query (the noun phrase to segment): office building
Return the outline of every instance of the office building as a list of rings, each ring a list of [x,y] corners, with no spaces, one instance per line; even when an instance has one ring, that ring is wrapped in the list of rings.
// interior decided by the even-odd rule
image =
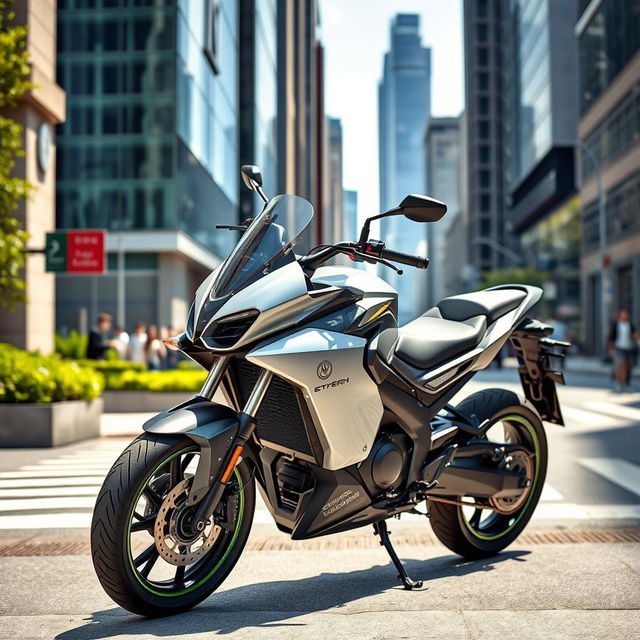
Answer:
[[[45,233],[55,228],[56,137],[55,125],[65,120],[65,93],[56,82],[56,59],[55,0],[45,0],[35,3],[24,0],[16,0],[12,6],[16,24],[27,25],[26,47],[31,67],[29,79],[35,86],[25,94],[15,108],[3,108],[2,115],[13,119],[23,127],[22,138],[24,156],[16,158],[14,175],[28,180],[35,188],[29,198],[21,202],[16,214],[22,226],[29,233],[28,248],[41,250],[45,244]],[[0,315],[0,341],[7,341],[21,348],[49,353],[53,351],[55,288],[54,275],[45,273],[45,262],[43,254],[28,254],[23,276],[26,283],[27,302],[10,311],[3,309]]]
[[[103,310],[113,313],[119,323],[130,327],[137,321],[173,326],[183,325],[194,288],[233,246],[236,238],[232,232],[216,230],[215,224],[236,222],[238,215],[238,14],[229,3],[182,1],[94,8],[76,0],[62,0],[58,12],[58,82],[68,91],[68,123],[59,130],[57,215],[59,228],[107,228],[108,272],[101,276],[57,275],[57,327],[74,329],[78,324],[78,309],[89,306],[90,317]],[[117,267],[125,266],[124,290],[118,283]]]
[[[581,271],[583,291],[583,343],[594,352],[602,354],[608,327],[604,325],[601,310],[604,304],[606,319],[611,319],[617,308],[627,306],[637,327],[640,323],[640,20],[640,0],[594,0],[581,3],[575,30],[579,53],[579,112],[578,135],[582,145],[580,198],[582,205],[582,242]],[[604,238],[600,234],[599,181],[604,199]],[[604,278],[604,298],[601,292]]]
[[[360,227],[358,215],[358,192],[354,190],[343,190],[343,214],[342,237],[345,240],[351,240],[355,241],[359,238]]]
[[[336,118],[327,118],[327,147],[326,184],[325,209],[323,215],[323,243],[335,243],[343,240],[343,182],[342,159],[343,150],[341,121]]]
[[[320,18],[318,0],[278,0],[277,43],[278,67],[278,192],[294,194],[309,200],[314,205],[315,217],[307,233],[307,244],[314,245],[321,241],[323,234],[323,218],[325,191],[326,137],[326,121],[324,113],[324,52],[319,37]]]
[[[447,213],[439,222],[427,225],[427,241],[430,263],[427,275],[426,306],[432,307],[451,292],[447,288],[445,267],[446,241],[448,230],[460,212],[460,137],[459,118],[449,117],[431,117],[425,132],[424,142],[426,174],[426,193],[444,202],[447,206]]]
[[[239,165],[250,164],[260,166],[265,193],[271,196],[278,194],[278,125],[277,121],[278,95],[277,11],[276,0],[238,0],[239,10]],[[252,217],[260,211],[264,203],[240,181],[238,198],[241,219]]]
[[[423,140],[424,130],[430,115],[431,51],[421,44],[419,15],[413,14],[397,14],[391,23],[389,51],[385,54],[383,72],[378,91],[379,131],[380,209],[384,211],[397,206],[407,194],[423,192],[425,187]],[[424,312],[424,302],[426,295],[426,273],[407,269],[401,277],[389,269],[381,267],[379,272],[399,293],[399,320],[404,323]],[[412,254],[426,255],[426,229],[399,216],[381,220],[381,236],[390,248]]]
[[[577,197],[574,165],[578,111],[577,46],[574,33],[577,0],[513,0],[508,4],[504,44],[505,132],[505,172],[508,207],[507,226],[519,240],[519,255],[522,265],[545,273],[549,284],[544,288],[549,311],[578,322],[580,314],[580,242],[580,209]]]
[[[503,119],[503,98],[502,83],[503,79],[504,1],[464,0],[464,16],[466,124],[465,130],[466,170],[463,180],[466,184],[466,194],[464,203],[469,266],[475,273],[473,280],[478,280],[482,272],[510,266],[503,248],[510,235],[505,228]]]

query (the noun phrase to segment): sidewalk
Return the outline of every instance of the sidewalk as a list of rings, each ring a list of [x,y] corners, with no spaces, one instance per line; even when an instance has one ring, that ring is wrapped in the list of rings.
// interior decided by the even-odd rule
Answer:
[[[382,548],[357,548],[334,550],[247,551],[220,590],[192,611],[166,619],[146,620],[132,615],[113,604],[98,585],[88,556],[32,557],[1,557],[0,566],[4,580],[0,612],[0,638],[63,640],[182,638],[199,640],[219,635],[229,638],[270,638],[304,640],[308,638],[407,639],[445,638],[520,640],[566,638],[621,640],[633,637],[640,624],[640,544],[515,545],[496,557],[467,563],[441,546],[398,546],[398,550],[413,578],[426,580],[422,590],[408,592],[399,587],[395,572]],[[27,593],[39,594],[36,598],[24,597]]]

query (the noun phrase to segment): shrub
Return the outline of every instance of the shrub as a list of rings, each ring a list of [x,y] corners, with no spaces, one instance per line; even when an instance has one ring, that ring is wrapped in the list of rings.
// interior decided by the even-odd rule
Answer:
[[[143,372],[132,370],[105,375],[106,390],[138,390],[158,392],[184,392],[199,391],[206,378],[207,374],[206,370],[194,371],[184,370]]]
[[[103,387],[103,378],[101,374],[89,368],[83,367],[74,362],[65,361],[55,356],[42,356],[37,353],[26,352],[7,344],[0,343],[0,402],[11,403],[45,403],[69,400],[90,400],[101,395]]]
[[[86,357],[88,340],[88,336],[84,334],[79,334],[76,330],[71,330],[65,338],[60,334],[56,332],[55,339],[55,352],[65,358],[78,360]]]

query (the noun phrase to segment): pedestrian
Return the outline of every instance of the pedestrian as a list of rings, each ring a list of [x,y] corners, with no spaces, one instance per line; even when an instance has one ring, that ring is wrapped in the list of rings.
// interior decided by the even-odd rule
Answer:
[[[114,337],[113,342],[114,348],[117,352],[120,359],[126,360],[128,355],[128,350],[130,339],[129,335],[122,326],[116,326],[114,329]]]
[[[615,391],[619,392],[631,390],[630,382],[632,369],[637,358],[638,346],[637,342],[639,337],[634,325],[631,323],[629,311],[625,308],[622,308],[618,311],[617,318],[612,324],[609,336],[609,354],[614,360]]]
[[[158,329],[156,325],[152,325],[148,327],[147,338],[145,345],[145,358],[148,370],[151,371],[157,371],[161,370],[163,356],[165,349],[163,344],[160,339]]]
[[[114,345],[107,337],[111,327],[111,315],[105,312],[98,314],[96,326],[90,331],[88,341],[86,358],[96,360],[102,360],[106,359],[106,352]]]
[[[142,364],[146,364],[145,351],[145,347],[147,340],[146,326],[142,323],[138,322],[135,327],[129,342],[129,360],[133,363]]]

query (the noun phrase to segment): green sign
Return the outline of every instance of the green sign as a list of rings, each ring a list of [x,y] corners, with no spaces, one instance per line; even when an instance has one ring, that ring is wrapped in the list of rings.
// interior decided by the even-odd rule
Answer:
[[[65,272],[67,269],[67,234],[63,232],[51,232],[46,234],[46,245],[45,249],[46,267],[46,272]]]

